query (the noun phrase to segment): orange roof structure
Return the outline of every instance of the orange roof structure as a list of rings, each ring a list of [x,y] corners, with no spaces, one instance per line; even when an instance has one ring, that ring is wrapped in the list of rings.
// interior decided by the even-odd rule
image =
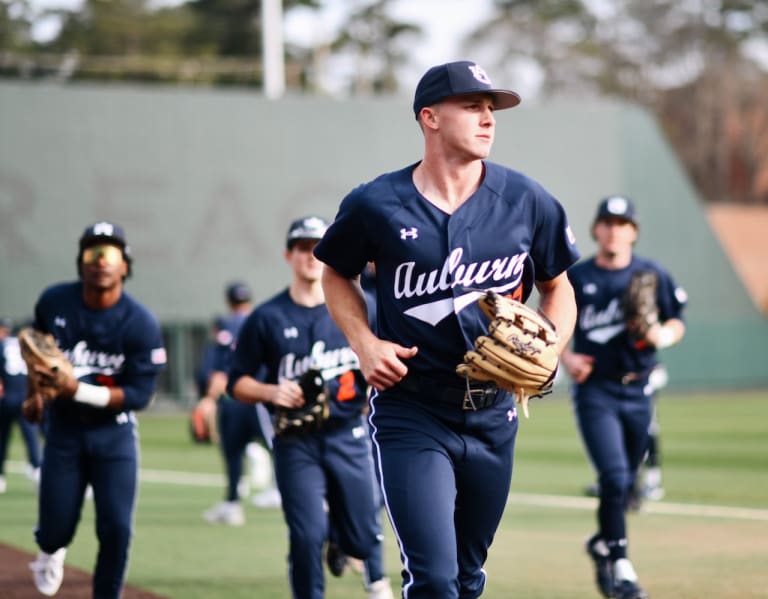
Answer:
[[[707,217],[725,252],[745,286],[755,304],[763,313],[768,314],[768,206],[735,205],[729,204],[715,204],[707,208]]]

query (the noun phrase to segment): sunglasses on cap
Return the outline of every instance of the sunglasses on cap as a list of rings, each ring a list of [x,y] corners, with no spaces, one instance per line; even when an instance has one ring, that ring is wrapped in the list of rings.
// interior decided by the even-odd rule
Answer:
[[[82,262],[85,264],[96,264],[102,258],[107,265],[117,265],[123,262],[124,259],[122,250],[118,247],[106,244],[104,245],[96,245],[85,248],[82,254]]]

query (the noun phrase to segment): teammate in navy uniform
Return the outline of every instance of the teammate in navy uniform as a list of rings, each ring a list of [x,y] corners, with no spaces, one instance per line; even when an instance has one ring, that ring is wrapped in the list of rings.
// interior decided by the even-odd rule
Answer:
[[[488,322],[475,302],[485,289],[526,301],[534,284],[541,295],[540,307],[557,326],[560,350],[569,340],[576,313],[571,286],[564,271],[579,258],[563,207],[543,187],[522,174],[486,160],[495,135],[495,111],[519,104],[517,93],[494,88],[483,68],[465,60],[428,69],[416,88],[413,110],[426,142],[423,160],[354,189],[343,201],[335,221],[314,252],[325,264],[323,286],[331,313],[359,356],[363,374],[372,387],[369,418],[386,507],[401,549],[404,598],[474,598],[480,596],[485,584],[484,561],[508,499],[518,418],[513,396],[489,384],[470,384],[454,372],[477,336],[487,331]],[[358,277],[368,261],[375,263],[377,321],[375,335],[369,326]],[[469,387],[472,401],[464,402]]]
[[[243,472],[243,462],[248,444],[254,441],[261,442],[271,451],[273,432],[270,417],[263,405],[251,406],[237,401],[226,393],[228,371],[231,363],[232,351],[243,323],[253,308],[251,290],[245,282],[235,281],[226,286],[226,297],[229,313],[221,319],[220,330],[217,335],[213,362],[207,378],[208,384],[206,395],[216,399],[217,423],[222,455],[225,463],[227,483],[225,499],[204,512],[203,517],[207,522],[240,526],[245,523],[245,515],[241,502],[239,485]],[[269,507],[279,507],[280,497],[276,489],[269,489],[265,492],[272,502]]]
[[[99,222],[86,228],[80,239],[77,260],[79,281],[52,285],[41,294],[34,308],[34,327],[53,336],[74,367],[75,378],[63,376],[62,391],[46,408],[47,426],[40,485],[38,523],[34,535],[41,552],[31,566],[37,588],[44,595],[54,596],[62,583],[65,552],[76,532],[87,484],[92,485],[95,510],[98,551],[93,578],[93,598],[116,599],[121,595],[128,560],[137,487],[139,449],[137,424],[134,411],[147,407],[153,397],[157,376],[167,360],[158,321],[147,309],[123,290],[124,279],[131,274],[132,259],[123,228],[110,222]],[[38,394],[25,401],[25,415],[33,419],[41,413],[43,403]]]
[[[658,263],[632,254],[638,230],[634,204],[626,197],[612,196],[600,202],[591,231],[598,246],[597,254],[572,267],[568,273],[575,290],[578,313],[572,348],[563,353],[562,362],[574,382],[573,397],[577,422],[587,453],[598,474],[600,497],[597,515],[598,532],[587,541],[587,551],[595,563],[597,584],[603,596],[624,599],[641,599],[647,596],[640,586],[633,565],[627,558],[627,539],[625,511],[636,473],[648,445],[648,431],[652,413],[654,388],[648,379],[657,362],[656,350],[673,345],[682,338],[685,328],[682,317],[687,295]],[[657,300],[661,321],[650,329],[645,339],[635,339],[625,327],[621,301],[633,273],[639,270],[654,271],[658,277]]]
[[[0,321],[0,494],[5,493],[7,484],[4,474],[5,463],[13,424],[18,423],[24,442],[28,460],[27,473],[30,479],[36,484],[39,479],[40,455],[39,427],[22,416],[21,406],[27,394],[27,367],[21,356],[18,340],[12,333],[12,322],[4,316]]]
[[[382,553],[383,540],[380,522],[380,499],[375,479],[371,448],[363,417],[367,387],[359,371],[359,362],[342,333],[334,323],[325,305],[320,281],[322,265],[311,252],[326,229],[328,223],[317,217],[306,217],[292,222],[288,231],[285,259],[294,271],[290,286],[256,308],[244,323],[235,349],[229,384],[232,395],[248,404],[260,403],[294,409],[304,403],[303,393],[297,381],[309,368],[321,371],[328,389],[330,416],[317,431],[286,432],[274,438],[275,473],[290,537],[289,576],[293,597],[297,599],[320,599],[324,595],[323,546],[328,537],[329,519],[335,524],[335,539],[346,555],[365,560],[364,577],[369,599],[391,599],[392,595],[388,580],[383,576]]]

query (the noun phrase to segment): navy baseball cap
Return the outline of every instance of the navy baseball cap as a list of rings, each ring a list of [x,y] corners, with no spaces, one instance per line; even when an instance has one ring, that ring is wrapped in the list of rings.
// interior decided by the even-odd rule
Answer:
[[[119,246],[127,257],[131,254],[127,242],[124,230],[120,225],[106,221],[100,221],[89,226],[85,229],[79,241],[79,246],[81,250],[87,247],[104,242],[113,244]]]
[[[519,104],[521,100],[519,95],[515,91],[495,88],[485,70],[474,62],[468,61],[457,61],[432,67],[423,75],[416,88],[413,106],[414,112],[417,117],[422,108],[429,106],[449,97],[480,93],[487,93],[493,96],[495,110],[511,108]]]
[[[0,328],[11,330],[13,329],[13,321],[10,317],[4,316],[0,316]]]
[[[241,281],[234,281],[228,285],[226,289],[226,295],[227,301],[233,304],[238,304],[251,301],[252,295],[250,287],[245,283]]]
[[[296,220],[291,223],[287,234],[286,243],[287,249],[291,249],[294,242],[305,239],[312,240],[321,240],[328,227],[328,222],[321,218],[316,216],[307,216]]]
[[[624,196],[615,195],[604,198],[600,203],[594,221],[595,223],[602,219],[609,218],[620,218],[629,222],[636,226],[638,225],[636,217],[636,212],[634,204],[630,199]]]

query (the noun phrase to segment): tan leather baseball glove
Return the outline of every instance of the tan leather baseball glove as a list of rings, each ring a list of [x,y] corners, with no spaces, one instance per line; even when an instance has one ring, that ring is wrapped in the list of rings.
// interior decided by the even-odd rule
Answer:
[[[457,366],[456,373],[478,381],[492,381],[501,388],[514,393],[526,417],[528,417],[528,398],[544,396],[551,392],[559,360],[556,348],[558,338],[553,324],[540,312],[532,310],[522,303],[489,291],[478,300],[481,309],[490,319],[488,333],[477,338],[474,345],[475,349],[465,354],[463,363]]]

